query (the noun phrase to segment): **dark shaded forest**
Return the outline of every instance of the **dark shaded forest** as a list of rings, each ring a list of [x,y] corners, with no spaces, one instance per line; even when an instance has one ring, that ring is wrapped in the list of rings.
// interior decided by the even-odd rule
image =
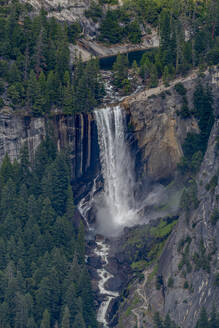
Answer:
[[[11,2],[3,2],[0,11],[0,96],[0,108],[7,104],[16,109],[30,112],[34,116],[40,116],[48,114],[53,109],[58,109],[67,114],[72,114],[73,112],[90,111],[100,102],[104,93],[103,87],[100,81],[98,62],[97,60],[91,60],[86,64],[82,64],[81,59],[75,57],[73,63],[74,69],[72,75],[72,68],[70,64],[70,57],[69,42],[74,43],[76,39],[80,36],[81,29],[79,23],[69,24],[63,24],[52,18],[47,18],[45,10],[41,10],[40,14],[31,18],[31,7],[28,5],[24,5],[15,0]]]
[[[32,166],[29,162],[27,146],[23,148],[20,157],[20,164],[16,161],[12,164],[6,154],[0,170],[0,254],[0,327],[9,328],[17,327],[34,328],[39,327],[43,328],[58,327],[66,328],[73,327],[88,327],[93,328],[97,327],[96,317],[89,277],[85,263],[85,245],[83,224],[76,224],[74,218],[74,205],[70,177],[70,167],[67,153],[58,153],[51,139],[47,138],[39,147],[36,153],[35,162]]]

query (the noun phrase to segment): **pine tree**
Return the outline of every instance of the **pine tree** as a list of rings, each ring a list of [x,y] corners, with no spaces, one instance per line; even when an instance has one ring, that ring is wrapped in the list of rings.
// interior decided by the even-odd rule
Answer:
[[[66,218],[69,220],[73,218],[74,214],[75,207],[74,204],[73,194],[71,185],[69,184],[67,192],[67,196],[66,211]]]
[[[40,328],[50,328],[50,315],[47,309],[46,309],[43,314],[43,317],[41,323]]]
[[[15,300],[16,313],[15,320],[15,327],[24,328],[26,328],[28,319],[29,305],[26,301],[26,297],[22,294],[18,292],[16,295]]]
[[[27,322],[27,327],[25,328],[37,328],[37,326],[33,317],[30,317]]]
[[[163,324],[159,314],[157,311],[154,315],[153,319],[155,326],[155,328],[163,328]]]
[[[56,71],[58,74],[59,80],[63,82],[64,82],[64,76],[65,72],[69,70],[69,60],[70,54],[68,44],[62,41],[59,44],[56,55]]]
[[[33,103],[34,105],[36,95],[37,81],[36,76],[33,70],[31,70],[30,73],[28,83],[27,90],[26,105],[29,110],[30,108],[28,107],[32,107]]]
[[[73,326],[74,327],[86,328],[86,326],[85,322],[81,313],[77,313],[77,314],[74,321]]]
[[[153,63],[153,65],[151,65],[150,74],[150,87],[153,88],[157,87],[158,85],[158,76],[156,67]]]
[[[6,265],[7,258],[6,249],[6,244],[3,238],[1,236],[0,239],[0,270],[4,269]]]
[[[76,294],[76,288],[74,284],[73,283],[69,283],[71,284],[68,284],[64,290],[65,290],[64,299],[66,305],[67,303],[67,306],[70,312],[70,322],[72,325],[73,320],[75,317],[79,309],[78,304],[78,298]]]
[[[40,217],[40,222],[41,230],[44,231],[48,229],[52,224],[55,220],[55,213],[51,205],[51,200],[50,202],[49,198],[45,198],[44,203],[43,201],[43,206]]]
[[[97,326],[96,318],[95,315],[95,311],[93,301],[92,288],[91,290],[90,278],[87,270],[85,266],[84,266],[80,279],[80,285],[81,293],[80,293],[82,301],[83,313],[83,317],[87,325],[93,328],[96,328]]]
[[[41,86],[41,80],[37,80],[35,84],[34,100],[32,106],[32,111],[33,115],[37,117],[42,115],[46,110],[46,96],[43,94]]]
[[[38,79],[41,73],[45,67],[45,62],[44,51],[43,47],[44,48],[46,40],[45,39],[45,31],[41,26],[41,29],[39,33],[38,38],[36,45],[34,58],[35,64],[35,70],[37,78]]]
[[[167,64],[164,68],[163,76],[163,80],[165,87],[168,87],[169,85],[169,70]]]
[[[200,314],[200,317],[197,323],[196,328],[208,328],[208,319],[206,311],[204,307],[203,307]]]
[[[10,83],[19,82],[21,81],[21,73],[18,68],[16,64],[16,62],[14,62],[11,66],[9,73],[9,81]]]
[[[143,56],[141,61],[140,64],[140,75],[145,82],[150,76],[151,72],[151,63],[149,58],[147,57],[149,56]]]
[[[100,35],[99,39],[102,41],[106,41],[112,43],[117,43],[121,41],[123,36],[123,33],[122,28],[118,23],[118,21],[115,16],[113,11],[109,10],[108,10],[104,18],[100,27]]]
[[[5,215],[10,214],[8,212],[9,208],[10,210],[13,209],[14,202],[15,198],[16,191],[16,187],[13,181],[12,181],[10,177],[7,183],[3,188],[1,194],[1,209],[2,215]]]
[[[73,94],[72,89],[70,83],[67,83],[69,84],[65,87],[64,88],[63,105],[63,110],[64,114],[72,114],[73,112]]]
[[[52,182],[52,189],[51,200],[53,208],[54,208],[58,215],[63,215],[66,209],[67,194],[69,183],[69,174],[67,164],[66,166],[65,155],[63,154],[59,154],[56,159],[54,166],[51,173],[52,173],[51,177],[52,179],[51,184]]]
[[[82,222],[82,220],[80,223],[78,235],[77,242],[77,248],[78,262],[79,264],[83,264],[84,262],[85,251],[85,247],[84,226]]]
[[[8,180],[10,177],[12,180],[13,174],[13,167],[11,163],[10,159],[7,153],[6,154],[1,165],[0,172],[0,182],[3,184],[5,184]]]
[[[219,321],[217,319],[217,315],[215,307],[212,308],[214,309],[212,309],[210,318],[209,323],[209,328],[219,328]]]
[[[48,95],[49,99],[48,98],[50,108],[54,102],[57,96],[58,89],[58,85],[56,77],[53,71],[51,71],[53,70],[49,71],[47,79],[47,84],[46,91]]]
[[[123,87],[123,82],[128,76],[128,56],[119,54],[117,57],[116,61],[113,66],[113,83],[114,83],[116,87],[121,88]]]
[[[61,328],[70,328],[70,314],[68,306],[65,306],[64,310],[64,314],[63,315]]]
[[[172,328],[172,324],[169,314],[166,315],[163,325],[163,328]]]

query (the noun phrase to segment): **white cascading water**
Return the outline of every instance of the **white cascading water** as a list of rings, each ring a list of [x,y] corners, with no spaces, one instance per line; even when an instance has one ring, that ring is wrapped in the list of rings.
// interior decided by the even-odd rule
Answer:
[[[105,236],[114,236],[119,234],[125,226],[131,226],[137,223],[137,210],[135,209],[134,192],[134,186],[135,182],[134,177],[133,163],[128,146],[125,139],[125,117],[120,106],[116,106],[99,109],[94,112],[98,133],[98,140],[100,151],[101,172],[104,180],[104,191],[96,195],[96,178],[94,184],[88,198],[82,199],[78,206],[79,210],[87,223],[89,230],[91,230],[88,220],[87,215],[91,207],[95,206],[97,210],[97,231]],[[105,286],[108,280],[114,276],[107,271],[108,259],[110,247],[105,239],[100,241],[96,241],[96,247],[94,251],[96,255],[101,257],[102,268],[97,270],[99,277],[98,287],[101,295],[104,295],[105,297],[100,306],[97,315],[97,320],[104,328],[108,327],[106,316],[107,311],[110,304],[111,300],[119,296],[119,293],[108,290]]]
[[[135,208],[134,191],[134,186],[135,182],[134,177],[133,163],[128,146],[125,139],[125,118],[123,111],[119,105],[116,106],[104,108],[94,111],[98,132],[98,139],[100,151],[101,170],[104,180],[104,184],[103,199],[101,199],[101,205],[99,204],[98,222],[100,226],[100,232],[114,235],[120,232],[124,226],[131,226],[137,222],[137,212]]]
[[[98,286],[99,288],[100,294],[105,295],[105,299],[101,304],[98,311],[97,316],[97,322],[102,323],[104,328],[108,328],[106,317],[107,310],[110,304],[111,300],[119,296],[119,294],[120,293],[107,290],[105,287],[106,282],[111,278],[113,278],[113,275],[108,272],[105,268],[106,267],[108,263],[109,247],[104,241],[98,241],[96,242],[97,246],[95,252],[96,255],[101,257],[102,262],[104,262],[103,268],[97,270],[98,274],[100,278]]]

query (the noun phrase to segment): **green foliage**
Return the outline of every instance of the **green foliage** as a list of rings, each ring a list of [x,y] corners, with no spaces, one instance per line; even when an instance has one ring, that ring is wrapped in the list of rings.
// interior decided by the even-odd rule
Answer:
[[[195,115],[198,120],[198,122],[200,130],[200,145],[198,150],[200,150],[204,153],[205,153],[209,136],[211,131],[211,129],[214,123],[213,104],[213,97],[211,91],[208,86],[205,88],[200,84],[198,84],[195,90],[193,98],[194,105]]]
[[[160,290],[163,285],[163,279],[161,275],[157,275],[156,278],[156,289],[159,290]]]
[[[123,55],[119,54],[117,57],[116,61],[113,66],[113,82],[117,88],[121,88],[125,87],[128,76],[128,64],[129,64],[127,55]]]
[[[4,105],[4,101],[2,97],[0,97],[0,110]]]
[[[209,273],[210,273],[210,262],[211,258],[209,254],[208,256],[206,253],[206,248],[205,248],[203,240],[201,240],[200,243],[198,252],[195,252],[193,258],[193,260],[196,266],[196,270],[198,270],[202,269]]]
[[[72,190],[70,182],[69,160],[67,154],[57,153],[53,143],[50,138],[46,138],[37,150],[34,166],[29,162],[27,146],[25,144],[20,157],[20,165],[16,162],[12,164],[6,154],[0,170],[0,182],[1,186],[0,201],[0,283],[1,287],[0,308],[0,321],[6,328],[10,323],[10,327],[49,328],[58,325],[63,328],[73,327],[75,322],[85,327],[97,328],[89,275],[85,265],[85,245],[83,227],[78,228],[74,223],[74,208]]]
[[[148,266],[152,264],[156,266],[156,262],[159,258],[161,254],[166,241],[173,227],[176,223],[178,217],[167,217],[159,220],[155,223],[153,228],[149,227],[149,225],[142,226],[131,231],[126,241],[123,246],[123,254],[125,254],[126,262],[129,264],[130,268],[135,274],[139,279],[140,273]],[[156,273],[154,271],[153,277]]]
[[[45,12],[42,10],[39,15],[30,15],[25,6],[14,1],[13,3],[4,5],[5,11],[1,18],[1,25],[4,26],[2,33],[0,33],[0,76],[3,80],[1,85],[6,86],[7,97],[10,101],[10,105],[17,110],[24,108],[35,116],[41,116],[46,114],[52,109],[57,108],[67,114],[71,114],[76,111],[88,111],[93,109],[100,101],[103,95],[103,87],[100,81],[98,64],[93,60],[84,65],[76,57],[73,61],[73,78],[66,83],[64,79],[66,72],[71,76],[69,42],[74,43],[81,34],[81,25],[77,22],[70,24],[64,24],[57,21],[53,18],[47,18]],[[76,74],[80,68],[80,75]],[[89,94],[89,98],[84,96]]]
[[[117,16],[117,12],[115,11],[108,10],[101,24],[100,29],[100,33],[99,40],[102,41],[108,42],[114,44],[119,42],[122,41],[123,35],[123,29],[121,25],[119,24]]]
[[[50,315],[47,309],[46,309],[43,314],[43,317],[41,323],[40,328],[50,328]]]
[[[141,271],[139,272],[143,271],[147,264],[147,262],[143,260],[139,260],[141,261],[133,262],[131,265],[131,267],[133,271]]]
[[[185,75],[191,68],[201,65],[206,62],[216,65],[218,62],[218,52],[219,46],[218,32],[219,18],[216,14],[214,23],[217,28],[212,28],[212,22],[213,10],[218,11],[218,6],[216,2],[210,2],[206,3],[202,2],[190,2],[186,9],[186,16],[185,13],[185,6],[181,0],[176,6],[175,2],[167,1],[163,2],[155,0],[150,1],[144,0],[126,0],[123,4],[115,8],[109,7],[107,12],[101,16],[101,4],[104,2],[100,0],[98,5],[91,4],[90,15],[100,22],[100,40],[109,43],[120,43],[126,41],[137,43],[141,41],[141,27],[151,23],[154,26],[159,26],[160,45],[159,50],[157,55],[150,59],[150,65],[141,65],[140,75],[150,88],[157,86],[157,79],[162,77],[165,87],[169,85],[170,80],[178,74]],[[183,119],[190,116],[187,104],[184,103],[181,112]],[[192,39],[186,42],[184,25],[192,31]],[[179,82],[176,88],[182,96],[186,94],[186,91]],[[146,33],[150,33],[151,29],[147,28]],[[156,67],[156,72],[154,66]]]
[[[155,236],[160,238],[167,237],[170,233],[172,230],[174,226],[177,222],[177,220],[175,220],[169,224],[168,223],[167,225],[165,221],[161,221],[159,225],[158,226],[158,227],[153,228],[152,226],[151,230],[151,234]]]
[[[198,321],[197,322],[196,328],[205,328],[203,327],[207,328],[208,326],[208,318],[207,313],[205,309],[206,308],[202,308],[200,315],[200,317]]]
[[[219,286],[219,273],[216,273],[215,276],[215,284],[218,288]]]
[[[216,187],[218,184],[218,176],[216,175],[214,175],[206,186],[206,190],[209,191],[214,192]]]
[[[216,225],[218,220],[219,220],[219,211],[216,207],[213,211],[213,212],[210,218],[212,225]]]
[[[169,315],[168,313],[163,321],[158,312],[155,312],[153,319],[154,324],[154,328],[176,328],[179,326],[176,326],[175,322],[171,320],[170,316]]]
[[[187,211],[187,212],[191,210],[192,209],[196,209],[198,206],[199,202],[197,198],[197,185],[195,180],[194,179],[190,179],[187,186],[184,190],[181,199],[180,204],[181,208]]]
[[[174,286],[174,280],[171,276],[170,278],[169,276],[167,285],[170,289],[171,288]]]
[[[67,28],[68,41],[71,43],[75,43],[76,41],[79,37],[82,31],[82,29],[79,22],[75,22],[75,23],[68,25]]]
[[[180,239],[179,243],[178,244],[177,251],[180,252],[188,242],[189,245],[191,242],[191,238],[189,235],[185,238]]]
[[[187,91],[187,90],[182,83],[177,83],[174,88],[175,88],[176,91],[179,95],[184,96],[186,95]]]
[[[85,15],[87,18],[91,18],[95,23],[102,17],[103,13],[102,9],[100,5],[94,2],[92,2],[88,10],[85,11]]]
[[[136,44],[141,42],[141,35],[142,37],[140,27],[137,21],[134,21],[130,23],[127,27],[127,28],[126,32],[128,36],[128,40],[132,43]]]
[[[217,328],[219,325],[219,313],[217,313],[215,308],[214,306],[210,314],[210,315],[207,313],[205,308],[203,307],[201,310],[199,318],[195,327],[196,328]]]
[[[212,127],[214,123],[213,104],[213,98],[210,90],[208,87],[204,88],[201,84],[198,84],[195,90],[193,98],[194,104],[194,114],[198,121],[200,133],[188,133],[183,145],[184,157],[179,164],[179,169],[184,173],[191,172],[196,173],[199,169],[204,155],[207,147],[208,140]],[[184,116],[190,115],[187,108],[183,108],[183,110],[179,114]]]
[[[188,289],[189,287],[189,285],[187,281],[186,280],[183,286],[184,289]]]

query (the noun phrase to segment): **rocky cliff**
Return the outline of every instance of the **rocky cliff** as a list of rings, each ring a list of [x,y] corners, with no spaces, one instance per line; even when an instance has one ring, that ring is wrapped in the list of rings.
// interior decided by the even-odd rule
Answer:
[[[218,136],[219,121],[217,120],[212,131],[207,150],[201,169],[196,181],[189,181],[196,184],[195,195],[197,202],[196,206],[188,211],[182,208],[178,223],[173,230],[156,265],[146,269],[140,282],[137,280],[129,286],[129,295],[121,307],[118,317],[122,319],[117,327],[153,327],[153,314],[158,311],[163,318],[168,312],[170,316],[180,327],[187,328],[195,327],[198,318],[202,307],[206,308],[207,312],[211,312],[213,307],[219,308],[218,276],[219,270],[219,242],[218,238],[219,228],[218,218],[217,216],[219,187],[217,182],[219,169]],[[192,197],[187,201],[192,204]]]
[[[204,83],[208,83],[212,88],[214,96],[215,114],[216,120],[209,139],[207,150],[198,175],[194,177],[189,177],[184,182],[184,192],[181,201],[178,222],[169,237],[159,258],[145,269],[142,276],[129,284],[128,289],[124,292],[118,313],[119,322],[115,327],[153,327],[153,314],[158,311],[163,318],[167,313],[180,327],[187,328],[195,327],[201,308],[205,307],[208,313],[214,307],[219,308],[219,287],[218,283],[219,269],[219,241],[218,237],[219,229],[218,201],[219,189],[218,183],[219,165],[218,137],[219,125],[218,117],[219,101],[218,95],[219,85],[218,70],[216,69],[199,76],[193,76],[184,81],[190,106],[195,84],[201,78]],[[172,86],[168,90],[167,96],[163,97],[160,89],[155,90],[156,97],[142,93],[124,103],[125,108],[130,111],[132,123],[141,153],[142,163],[145,174],[150,176],[153,180],[162,179],[173,176],[178,161],[182,154],[182,142],[187,132],[198,128],[194,119],[182,120],[176,113],[181,99]],[[149,254],[150,250],[145,249]]]
[[[37,118],[15,114],[9,110],[4,109],[0,114],[0,164],[7,153],[12,161],[19,158],[20,148],[27,142],[31,162],[34,160],[35,152],[40,143],[45,137],[47,133],[51,133],[56,141],[58,150],[69,149],[72,163],[72,178],[74,179],[83,177],[95,170],[98,159],[98,148],[96,127],[91,114],[89,113],[84,113],[73,115],[75,116],[55,115],[50,118]]]
[[[65,0],[46,0],[42,2],[43,1],[35,0],[23,0],[21,1],[26,2],[32,5],[34,9],[38,11],[42,6],[49,12],[49,16],[52,16],[60,20],[65,21],[73,22],[79,20],[83,23],[85,18],[84,16],[84,12],[89,6],[91,2],[90,0],[71,0],[73,1]]]
[[[188,119],[183,119],[179,114],[182,104],[182,96],[177,93],[174,86],[179,83],[183,83],[186,90],[186,96],[188,103],[188,107],[192,112],[193,106],[193,93],[196,85],[199,80],[205,84],[209,84],[212,88],[213,93],[215,96],[215,105],[218,101],[219,76],[217,68],[211,72],[207,71],[200,76],[197,71],[183,79],[176,80],[167,87],[161,84],[158,88],[147,90],[133,96],[128,97],[123,101],[123,105],[130,114],[132,127],[135,137],[138,141],[138,150],[140,151],[141,165],[143,167],[144,175],[155,181],[170,179],[173,176],[180,158],[183,156],[182,147],[183,142],[188,132],[198,132],[198,126],[196,120],[192,117]]]

